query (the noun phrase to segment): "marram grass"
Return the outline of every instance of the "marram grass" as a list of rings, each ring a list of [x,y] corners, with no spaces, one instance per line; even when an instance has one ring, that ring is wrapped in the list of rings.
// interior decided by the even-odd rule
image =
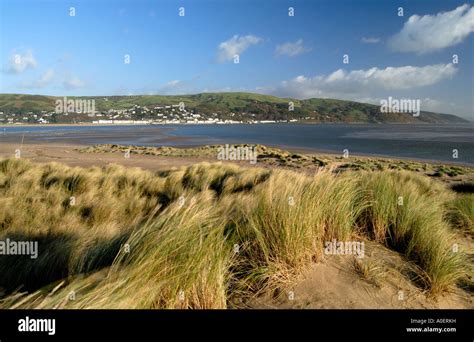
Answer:
[[[34,240],[39,242],[38,258],[33,260],[24,256],[0,256],[0,286],[4,292],[0,306],[6,308],[225,308],[234,305],[234,300],[273,290],[295,280],[303,266],[315,261],[322,261],[324,242],[362,237],[375,240],[402,253],[420,268],[423,285],[433,296],[449,290],[465,275],[465,262],[460,252],[454,252],[452,227],[464,227],[472,221],[472,196],[457,201],[453,192],[423,176],[408,172],[388,171],[361,171],[336,174],[328,170],[321,170],[311,176],[286,170],[247,168],[231,165],[205,163],[158,173],[114,165],[98,168],[73,168],[58,164],[34,164],[24,160],[7,159],[0,161],[0,239]]]

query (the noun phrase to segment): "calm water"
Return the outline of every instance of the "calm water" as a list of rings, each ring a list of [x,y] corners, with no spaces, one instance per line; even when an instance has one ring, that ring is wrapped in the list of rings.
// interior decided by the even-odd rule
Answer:
[[[384,156],[456,162],[474,164],[474,124],[450,125],[374,125],[365,124],[355,125],[271,124],[259,124],[257,125],[167,125],[145,126],[74,126],[52,127],[43,126],[23,127],[19,126],[0,128],[0,134],[4,139],[24,135],[26,140],[57,141],[86,144],[106,143],[157,146],[161,145],[174,146],[207,144],[258,143],[267,145],[341,153],[346,148],[352,154],[377,155]],[[459,151],[457,160],[452,158],[453,148]]]

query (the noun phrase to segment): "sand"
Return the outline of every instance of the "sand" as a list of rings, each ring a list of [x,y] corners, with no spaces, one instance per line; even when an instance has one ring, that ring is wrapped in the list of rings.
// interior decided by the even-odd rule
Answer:
[[[326,255],[322,261],[308,266],[302,273],[301,277],[293,284],[288,286],[287,290],[274,297],[267,295],[251,300],[246,306],[251,308],[270,309],[470,309],[474,308],[474,298],[473,294],[458,287],[450,292],[436,298],[431,298],[407,276],[410,270],[411,264],[402,255],[379,244],[371,241],[365,241],[366,254],[362,262],[377,265],[378,269],[372,273],[378,277],[377,284],[366,279],[356,272],[354,265],[355,256],[347,255]],[[458,236],[465,243],[461,248],[472,254],[474,250],[472,238]]]
[[[6,158],[15,157],[15,152],[18,148],[21,154],[20,158],[26,158],[34,162],[43,163],[56,162],[63,163],[70,166],[89,167],[94,166],[103,166],[112,163],[132,167],[139,167],[153,171],[158,170],[168,170],[173,167],[177,167],[190,165],[204,161],[215,161],[204,158],[182,157],[161,157],[131,154],[129,158],[125,158],[124,154],[120,153],[105,153],[101,154],[95,153],[82,153],[77,150],[85,145],[79,145],[59,143],[37,144],[22,144],[2,143],[0,146],[0,158]]]
[[[457,288],[452,292],[435,300],[431,299],[404,274],[410,267],[409,262],[396,252],[389,250],[378,244],[367,241],[365,262],[377,261],[383,267],[379,284],[373,284],[356,272],[354,265],[355,256],[326,256],[322,262],[314,263],[305,269],[302,276],[289,286],[286,291],[276,296],[265,295],[245,303],[243,307],[258,308],[315,308],[319,309],[332,308],[375,308],[392,309],[415,308],[474,308],[472,289],[464,290]],[[102,166],[112,163],[151,170],[168,170],[174,167],[186,166],[205,161],[216,162],[216,160],[202,157],[171,157],[131,154],[129,159],[119,152],[109,153],[83,153],[78,151],[84,144],[59,142],[55,143],[32,141],[30,139],[22,142],[0,142],[0,158],[14,157],[17,149],[21,151],[21,157],[39,163],[57,162],[80,167]],[[459,244],[472,257],[474,253],[474,243],[472,237],[459,236]],[[403,300],[398,299],[401,290],[403,294]]]

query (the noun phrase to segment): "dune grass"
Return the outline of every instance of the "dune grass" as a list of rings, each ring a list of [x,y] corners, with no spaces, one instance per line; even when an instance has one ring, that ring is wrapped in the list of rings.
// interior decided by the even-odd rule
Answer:
[[[334,239],[342,241],[366,238],[375,240],[402,253],[422,270],[423,285],[433,296],[449,290],[465,275],[465,262],[461,253],[453,253],[453,237],[448,212],[454,212],[452,191],[426,177],[409,172],[387,171],[354,171],[336,174],[329,170],[320,170],[311,176],[286,170],[240,167],[236,165],[204,163],[163,172],[153,172],[113,165],[101,168],[73,168],[58,164],[39,165],[23,160],[8,159],[0,161],[0,239],[39,240],[39,257],[34,260],[24,256],[0,256],[0,285],[6,293],[0,301],[0,307],[48,308],[225,308],[233,305],[235,299],[248,297],[276,289],[296,279],[303,266],[323,259],[324,242]],[[469,203],[456,206],[459,213],[464,213]],[[72,290],[75,295],[74,301],[67,299]]]
[[[446,214],[448,219],[452,225],[474,236],[474,193],[463,193],[458,195],[447,204],[448,210]]]
[[[387,246],[403,253],[422,268],[424,281],[433,294],[442,292],[463,275],[464,271],[460,266],[463,262],[461,254],[453,251],[454,236],[443,216],[444,204],[443,196],[448,197],[443,188],[423,179],[407,173],[367,173],[361,176],[360,183],[366,195],[369,205],[360,218],[361,229],[365,231],[377,241],[382,242]]]

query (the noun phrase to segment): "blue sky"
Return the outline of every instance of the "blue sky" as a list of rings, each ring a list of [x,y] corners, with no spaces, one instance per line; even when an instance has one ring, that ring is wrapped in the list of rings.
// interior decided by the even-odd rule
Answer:
[[[471,118],[473,111],[474,8],[467,2],[446,0],[438,1],[345,0],[333,1],[198,1],[131,1],[43,1],[3,0],[0,5],[0,92],[54,95],[106,95],[195,93],[205,91],[247,91],[302,98],[329,97],[377,103],[389,96],[421,99],[423,110],[448,112]],[[343,54],[349,54],[349,64],[343,64]],[[288,7],[294,7],[294,16],[288,16]],[[70,16],[70,6],[75,8],[75,16]],[[179,16],[179,7],[184,7],[184,16]],[[398,7],[403,7],[403,16],[398,16]],[[453,63],[453,54],[458,55],[458,63]],[[125,63],[125,55],[130,55],[130,64]],[[238,55],[240,63],[234,63],[234,55]]]

